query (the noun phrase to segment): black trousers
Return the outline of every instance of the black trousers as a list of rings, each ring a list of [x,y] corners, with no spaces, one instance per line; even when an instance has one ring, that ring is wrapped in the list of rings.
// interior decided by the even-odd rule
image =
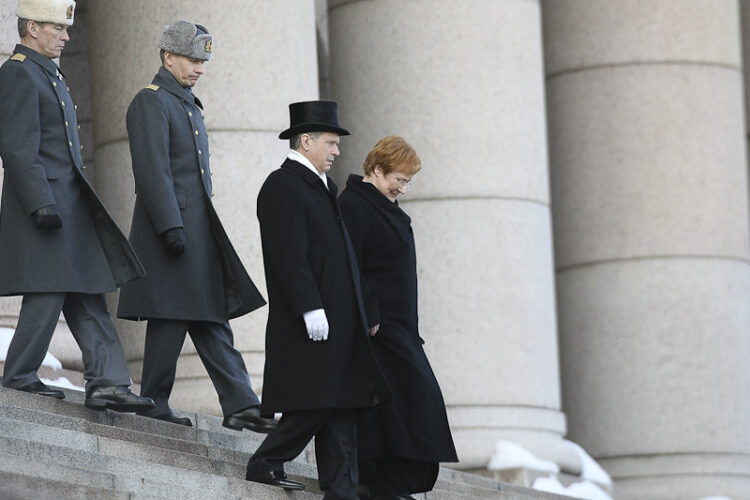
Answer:
[[[357,500],[358,472],[356,442],[356,415],[354,410],[346,409],[323,409],[321,410],[308,410],[284,413],[275,430],[270,433],[250,459],[247,466],[248,473],[255,473],[273,470],[283,470],[283,463],[292,460],[300,454],[311,439],[315,437],[315,449],[320,488],[325,492],[324,500]]]
[[[57,293],[36,293],[24,295],[16,330],[9,347],[3,375],[2,386],[19,388],[38,381],[37,371],[41,365],[47,352],[61,312],[63,313],[71,332],[82,352],[86,390],[96,386],[130,385],[131,382],[123,349],[106,305],[105,294]]]
[[[233,333],[228,322],[219,323],[198,321],[150,319],[147,325],[141,386],[141,396],[152,398],[156,404],[155,408],[143,414],[150,416],[164,415],[171,411],[168,402],[174,383],[178,358],[185,340],[186,333],[189,332],[198,354],[217,392],[223,414],[227,416],[249,407],[261,405],[259,399],[253,390],[247,370],[240,352],[233,346]]]

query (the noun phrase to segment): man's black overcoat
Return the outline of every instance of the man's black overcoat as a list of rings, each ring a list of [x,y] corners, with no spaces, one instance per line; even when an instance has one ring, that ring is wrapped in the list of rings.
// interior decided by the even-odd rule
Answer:
[[[362,307],[359,274],[336,200],[337,187],[329,180],[327,190],[319,177],[301,163],[287,159],[280,168],[269,175],[259,193],[257,213],[260,223],[269,305],[269,314],[266,333],[266,355],[262,409],[264,414],[289,411],[328,408],[368,408],[389,398],[390,394],[381,373],[374,363]],[[309,340],[302,313],[320,308],[324,308],[330,327],[328,340],[316,342]]]
[[[358,417],[358,455],[361,460],[385,457],[400,457],[429,462],[453,462],[457,459],[440,388],[425,354],[418,328],[416,254],[410,217],[395,202],[391,202],[371,184],[363,182],[361,176],[350,175],[339,201],[363,278],[365,293],[364,297],[371,325],[380,324],[379,332],[372,338],[371,343],[377,359],[393,391],[393,400]]]
[[[141,90],[133,99],[127,113],[127,125],[136,191],[136,199],[129,239],[149,273],[147,278],[123,287],[120,294],[118,316],[127,319],[147,319],[151,318],[222,322],[261,307],[265,302],[247,273],[224,230],[211,201],[212,189],[208,141],[199,102],[190,90],[183,88],[163,66],[149,86]],[[186,243],[184,253],[178,256],[166,254],[160,235],[164,230],[183,227]]]
[[[52,61],[28,47],[17,45],[11,58],[0,67],[0,153],[4,170],[2,201],[0,208],[0,295],[16,295],[39,292],[67,292],[92,294],[110,291],[123,284],[146,274],[130,245],[84,176],[75,106],[63,75]],[[30,215],[40,207],[56,204],[60,210],[63,226],[58,229],[39,229]]]

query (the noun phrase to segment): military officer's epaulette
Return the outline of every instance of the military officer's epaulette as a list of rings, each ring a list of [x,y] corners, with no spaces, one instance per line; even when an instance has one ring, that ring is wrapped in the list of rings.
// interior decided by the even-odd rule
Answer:
[[[145,87],[147,89],[149,89],[155,91],[157,91],[160,87],[156,85],[152,84],[150,84]]]
[[[21,53],[15,53],[9,60],[23,62],[26,60],[27,56]]]

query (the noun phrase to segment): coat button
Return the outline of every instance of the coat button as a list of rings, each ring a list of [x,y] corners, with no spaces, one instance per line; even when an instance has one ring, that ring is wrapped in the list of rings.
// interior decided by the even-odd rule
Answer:
[[[192,112],[188,112],[189,117],[192,117],[193,116]]]
[[[72,147],[72,141],[69,141],[69,146]]]
[[[61,104],[64,108],[66,105],[64,101],[61,101]]]
[[[77,110],[77,105],[74,105],[74,110]]]
[[[52,82],[53,87],[56,87],[57,86],[56,82]]]
[[[205,174],[205,171],[202,167],[201,170],[201,174]]]
[[[200,155],[202,155],[202,151],[200,148],[198,151],[199,156]]]
[[[65,121],[66,128],[68,125],[69,127],[69,122],[67,121]]]
[[[81,144],[80,149],[83,150],[84,148],[83,144],[82,146]]]
[[[78,125],[77,128],[79,131],[81,126],[79,125]]]
[[[194,132],[197,137],[199,135],[199,131],[198,130],[194,130],[196,131]]]

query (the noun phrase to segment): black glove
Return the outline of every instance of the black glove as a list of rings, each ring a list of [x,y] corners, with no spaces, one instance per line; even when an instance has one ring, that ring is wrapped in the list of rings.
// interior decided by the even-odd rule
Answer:
[[[172,229],[168,229],[161,234],[161,240],[164,244],[164,251],[171,255],[179,255],[185,251],[185,231],[180,227],[173,227]]]
[[[43,229],[56,229],[63,226],[60,212],[58,207],[55,203],[47,206],[41,207],[31,214],[32,219],[37,227]]]
[[[161,235],[165,250],[169,255],[177,256],[183,253],[185,249],[185,237],[183,228],[179,227],[175,227],[164,231]]]

